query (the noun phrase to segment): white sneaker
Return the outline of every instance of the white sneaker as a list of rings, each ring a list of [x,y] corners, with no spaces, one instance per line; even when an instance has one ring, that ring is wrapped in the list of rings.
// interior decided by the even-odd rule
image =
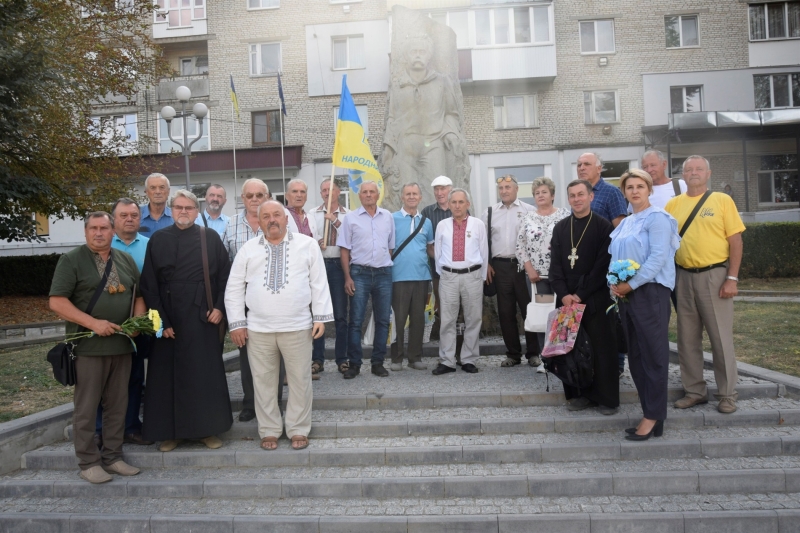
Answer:
[[[393,363],[390,365],[390,369],[393,371],[401,371],[404,369],[403,368],[402,364],[398,363]]]
[[[539,373],[546,373],[545,368],[543,363],[541,363],[537,368],[536,372]]]

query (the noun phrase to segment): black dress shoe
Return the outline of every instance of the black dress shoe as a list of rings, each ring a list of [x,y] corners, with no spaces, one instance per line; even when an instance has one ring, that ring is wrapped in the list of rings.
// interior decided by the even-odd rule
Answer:
[[[461,369],[466,372],[473,374],[479,372],[478,368],[473,364],[468,363],[462,365]]]
[[[346,370],[343,374],[343,378],[346,379],[352,379],[360,374],[360,366],[352,366]]]
[[[252,409],[242,409],[238,418],[239,422],[247,422],[254,419],[256,415],[255,411]]]
[[[150,441],[143,439],[141,433],[127,433],[124,436],[123,442],[129,444],[144,445],[144,446],[148,445],[152,445],[155,441]]]
[[[441,375],[443,374],[455,372],[457,370],[454,368],[452,368],[440,363],[432,372],[433,375]]]
[[[663,434],[663,420],[658,420],[650,432],[644,435],[640,435],[635,433],[626,435],[625,438],[626,440],[635,441],[644,441],[649,439],[652,437],[661,437]]]
[[[371,366],[371,373],[379,377],[388,377],[389,373],[388,372],[382,364],[376,364]]]
[[[630,435],[636,433],[637,429],[636,427],[631,427],[633,428],[627,428],[625,429],[625,433]]]

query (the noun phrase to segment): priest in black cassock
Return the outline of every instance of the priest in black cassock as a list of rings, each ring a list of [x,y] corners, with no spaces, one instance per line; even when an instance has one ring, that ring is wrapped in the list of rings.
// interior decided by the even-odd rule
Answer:
[[[564,306],[575,302],[587,305],[580,325],[588,335],[594,355],[594,381],[590,388],[579,390],[565,385],[565,394],[572,412],[599,405],[601,414],[608,415],[616,413],[619,405],[619,380],[614,317],[605,313],[612,303],[606,277],[611,257],[609,251],[613,226],[609,221],[591,211],[593,195],[591,183],[585,180],[575,180],[568,185],[567,192],[572,215],[558,222],[554,227],[551,248],[550,282],[556,294],[556,301]]]
[[[199,208],[197,197],[187,190],[179,190],[171,202],[174,225],[154,233],[148,244],[141,281],[141,290],[148,308],[158,310],[163,322],[163,336],[156,339],[149,359],[142,434],[149,440],[162,441],[159,450],[165,452],[173,450],[182,439],[199,439],[212,449],[221,447],[222,442],[216,435],[229,430],[233,421],[218,325],[224,320],[224,295],[230,268],[228,255],[217,232],[205,231],[213,309],[208,309],[204,279],[200,227],[194,224]]]

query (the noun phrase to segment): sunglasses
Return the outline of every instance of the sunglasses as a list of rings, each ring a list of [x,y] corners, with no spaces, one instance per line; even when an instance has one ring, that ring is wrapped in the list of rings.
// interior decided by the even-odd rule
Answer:
[[[262,199],[267,195],[264,193],[258,192],[260,193],[248,193],[244,195],[247,200],[251,200],[254,196],[258,199]]]
[[[512,176],[505,176],[503,177],[497,178],[496,183],[500,184],[504,182],[512,182],[517,183],[516,179]]]

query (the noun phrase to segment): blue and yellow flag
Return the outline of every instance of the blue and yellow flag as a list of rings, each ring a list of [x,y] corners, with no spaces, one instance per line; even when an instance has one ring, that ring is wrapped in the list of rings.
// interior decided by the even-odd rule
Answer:
[[[238,99],[236,93],[233,79],[231,73],[230,78],[230,98],[234,107],[235,113],[236,111],[237,120],[239,120],[239,110]]]
[[[354,103],[346,83],[346,75],[343,75],[342,89],[332,161],[335,167],[350,169],[350,209],[356,209],[361,205],[357,195],[361,183],[365,181],[377,182],[379,193],[378,205],[381,205],[384,195],[384,189],[383,180],[372,153]]]

